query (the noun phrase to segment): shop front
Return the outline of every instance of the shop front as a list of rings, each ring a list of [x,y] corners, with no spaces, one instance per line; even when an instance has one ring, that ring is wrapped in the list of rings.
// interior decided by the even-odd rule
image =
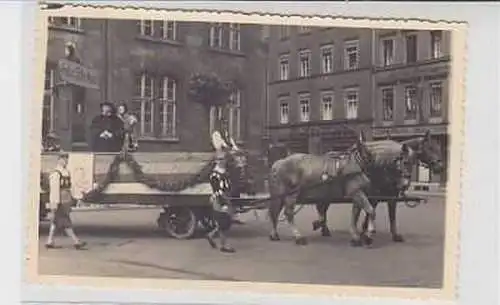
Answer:
[[[270,129],[271,133],[271,142],[274,147],[285,147],[288,153],[299,153],[322,154],[329,152],[340,152],[345,151],[355,143],[359,136],[360,132],[363,132],[367,140],[371,139],[371,120],[367,120],[363,121],[359,120],[353,121],[341,120],[326,122],[309,122],[306,124],[300,124],[285,126],[275,126]]]

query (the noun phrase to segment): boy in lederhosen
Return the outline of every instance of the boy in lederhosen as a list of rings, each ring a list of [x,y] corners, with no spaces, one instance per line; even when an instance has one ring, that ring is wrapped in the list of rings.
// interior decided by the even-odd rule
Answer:
[[[61,230],[73,240],[73,245],[75,249],[80,250],[85,248],[86,242],[81,241],[74,232],[70,215],[74,199],[71,190],[72,185],[70,172],[67,168],[68,158],[69,157],[67,153],[60,153],[57,165],[50,175],[49,180],[50,188],[49,192],[50,218],[50,225],[48,238],[45,246],[47,249],[60,248],[54,244],[54,236],[57,230]]]

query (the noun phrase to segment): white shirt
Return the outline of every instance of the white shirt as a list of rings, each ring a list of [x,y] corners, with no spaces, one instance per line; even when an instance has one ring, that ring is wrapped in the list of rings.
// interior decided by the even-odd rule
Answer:
[[[211,139],[212,137],[212,144],[214,147],[216,151],[222,150],[224,148],[228,148],[229,146],[224,139],[219,131],[214,131],[212,134]],[[233,148],[234,149],[238,149],[238,148],[233,138],[231,137],[227,140],[231,143],[229,143]]]
[[[227,143],[225,142],[220,132],[218,131],[214,131],[212,134],[212,144],[217,151],[221,150],[228,147]]]
[[[49,179],[49,200],[50,208],[52,209],[56,209],[61,200],[60,175],[65,176],[70,176],[69,171],[65,168],[60,167],[62,166],[57,166],[54,171],[50,174]]]

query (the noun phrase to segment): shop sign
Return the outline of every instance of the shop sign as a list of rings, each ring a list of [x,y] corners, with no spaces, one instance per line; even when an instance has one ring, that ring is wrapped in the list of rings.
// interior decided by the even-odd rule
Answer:
[[[58,69],[61,80],[69,83],[75,85],[90,89],[99,89],[99,79],[98,74],[96,70],[90,69],[78,63],[65,59],[61,59],[58,63]]]

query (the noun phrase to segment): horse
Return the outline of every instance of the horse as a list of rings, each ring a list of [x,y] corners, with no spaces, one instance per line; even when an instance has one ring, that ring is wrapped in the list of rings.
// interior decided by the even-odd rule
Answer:
[[[340,167],[335,166],[337,160],[326,155],[317,155],[297,153],[278,160],[272,165],[269,177],[270,200],[268,207],[268,212],[271,225],[270,241],[280,240],[277,230],[278,218],[283,208],[288,223],[294,235],[296,245],[307,245],[307,239],[303,237],[294,223],[294,212],[296,203],[312,197],[316,199],[329,200],[328,198],[351,197],[353,201],[353,205],[365,211],[368,216],[368,232],[361,237],[352,219],[351,224],[351,246],[360,246],[364,242],[369,246],[372,242],[371,234],[375,231],[374,220],[374,210],[368,199],[365,191],[371,183],[368,175],[372,165],[371,156],[361,139],[350,149],[347,158]],[[405,171],[402,165],[407,163],[394,161],[394,168],[400,177],[406,177],[399,182],[407,183],[408,170]],[[400,160],[405,160],[411,155],[410,148],[405,145],[400,150]],[[319,190],[312,189],[310,185],[319,184],[324,186]],[[357,210],[353,209],[353,213]]]
[[[398,150],[404,146],[408,146],[414,153],[408,160],[410,162],[407,166],[413,168],[418,161],[430,168],[436,173],[441,172],[443,168],[441,149],[439,144],[433,140],[429,131],[427,131],[424,136],[407,140],[400,143],[389,139],[374,141],[370,141],[365,143],[368,150],[376,160],[374,164],[376,167],[373,173],[374,175],[369,193],[371,195],[380,195],[392,197],[397,197],[403,194],[410,185],[403,185],[397,186],[397,176],[384,174],[387,162],[397,157]],[[313,230],[321,229],[322,236],[330,236],[331,234],[327,226],[327,213],[330,203],[321,202],[315,205],[320,219],[313,222]],[[404,238],[398,232],[396,224],[396,216],[397,200],[388,200],[388,213],[390,225],[390,230],[393,242],[404,242]],[[366,215],[362,227],[362,234],[367,231],[369,219]],[[372,201],[371,204],[375,210],[379,201]],[[356,211],[356,218],[359,217],[359,211]]]

